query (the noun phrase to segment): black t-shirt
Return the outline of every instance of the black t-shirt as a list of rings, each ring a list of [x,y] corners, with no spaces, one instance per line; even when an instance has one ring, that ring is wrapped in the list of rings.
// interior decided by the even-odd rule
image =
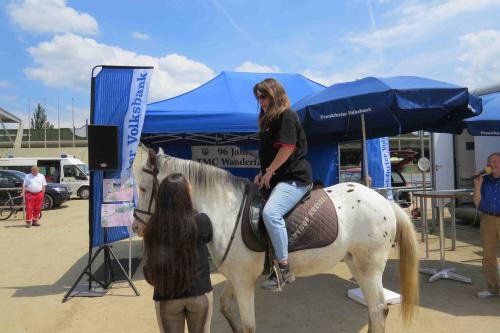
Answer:
[[[299,186],[304,186],[312,184],[312,172],[309,164],[305,157],[307,153],[307,141],[304,131],[296,113],[289,109],[287,109],[276,119],[268,123],[266,127],[260,134],[260,142],[259,155],[261,166],[261,171],[264,175],[266,170],[275,158],[281,146],[294,146],[295,148],[292,154],[286,162],[277,170],[271,180],[271,188],[280,182],[290,182],[294,181]]]
[[[190,289],[183,293],[170,298],[159,295],[155,289],[153,297],[154,301],[160,301],[183,298],[199,296],[212,291],[212,287],[210,277],[210,273],[208,257],[208,250],[206,244],[212,240],[213,232],[211,220],[206,214],[200,213],[195,216],[198,228],[198,239],[197,243],[198,265],[197,270],[199,278],[198,280],[194,282]]]

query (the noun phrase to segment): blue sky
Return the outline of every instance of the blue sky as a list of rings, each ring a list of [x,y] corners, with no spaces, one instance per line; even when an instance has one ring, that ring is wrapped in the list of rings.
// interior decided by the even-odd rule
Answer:
[[[81,0],[23,0],[19,1],[0,1],[0,107],[26,120],[31,109],[38,103],[46,105],[50,122],[57,124],[57,108],[59,104],[61,126],[71,126],[73,101],[76,127],[81,126],[89,116],[90,70],[97,64],[122,65],[153,65],[155,69],[149,97],[150,102],[174,96],[197,87],[224,70],[263,72],[297,72],[326,85],[371,76],[417,75],[467,86],[472,89],[500,83],[500,0],[397,1],[393,0],[309,1],[237,0],[151,0],[147,1],[109,0],[103,1]]]

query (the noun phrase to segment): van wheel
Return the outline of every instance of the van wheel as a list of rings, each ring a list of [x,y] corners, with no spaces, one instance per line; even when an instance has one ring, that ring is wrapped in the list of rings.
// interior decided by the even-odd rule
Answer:
[[[54,206],[54,201],[52,197],[48,194],[45,194],[42,205],[42,210],[49,210],[53,208]]]
[[[88,187],[83,187],[79,190],[78,195],[81,199],[87,199],[89,198],[90,192]]]

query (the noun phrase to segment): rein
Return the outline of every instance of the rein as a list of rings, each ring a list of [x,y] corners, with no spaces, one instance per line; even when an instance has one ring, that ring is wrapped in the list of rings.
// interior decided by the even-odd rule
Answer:
[[[218,265],[211,270],[210,269],[210,273],[217,271],[218,268],[222,265],[226,258],[228,254],[235,236],[239,222],[241,219],[241,217],[245,203],[248,197],[249,188],[248,184],[245,184],[245,190],[243,196],[235,223],[231,237],[227,246],[224,254],[221,260]]]

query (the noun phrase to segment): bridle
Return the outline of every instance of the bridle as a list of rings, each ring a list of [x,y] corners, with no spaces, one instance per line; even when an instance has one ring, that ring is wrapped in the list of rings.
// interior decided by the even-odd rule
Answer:
[[[148,174],[152,176],[153,178],[153,187],[149,201],[148,207],[147,211],[136,208],[134,210],[133,216],[141,223],[145,225],[148,223],[142,219],[137,213],[144,214],[150,216],[153,214],[151,210],[152,206],[157,194],[159,186],[159,182],[158,181],[157,176],[159,172],[157,164],[155,162],[153,169],[151,170],[144,167],[142,169],[143,172]]]

